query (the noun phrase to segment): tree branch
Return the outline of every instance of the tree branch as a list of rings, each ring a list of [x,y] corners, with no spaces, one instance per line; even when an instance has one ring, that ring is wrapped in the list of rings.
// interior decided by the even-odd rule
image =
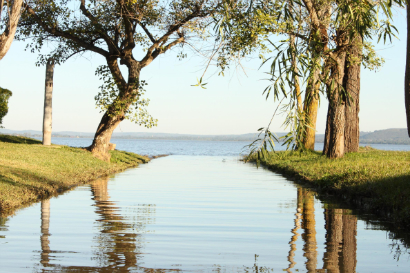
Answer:
[[[81,0],[80,9],[85,16],[95,25],[98,33],[100,34],[107,44],[107,45],[111,52],[112,54],[114,50],[115,51],[118,53],[120,53],[120,49],[118,47],[110,37],[103,31],[100,30],[103,28],[99,22],[85,6],[85,0]]]
[[[197,17],[204,17],[207,15],[205,14],[200,14],[203,2],[202,0],[201,4],[199,4],[195,6],[195,10],[189,15],[179,22],[174,24],[170,26],[168,31],[149,48],[145,56],[141,61],[142,66],[145,66],[148,64],[160,54],[165,52],[166,50],[165,51],[159,50],[158,52],[158,48],[165,43],[172,34],[178,31],[180,27],[181,27],[191,20]],[[182,42],[184,37],[180,37],[177,41],[181,40],[182,41],[175,43],[177,44]],[[157,55],[153,58],[152,58],[154,53]],[[174,43],[175,41],[174,42],[168,45],[168,46]],[[171,46],[171,47],[175,45],[175,44]],[[146,64],[144,65],[144,63],[148,63]]]
[[[23,4],[27,11],[40,26],[47,32],[55,36],[56,37],[62,37],[71,40],[80,46],[81,46],[89,50],[99,54],[105,57],[109,57],[109,52],[90,43],[81,39],[81,38],[73,34],[66,31],[60,30],[56,25],[50,26],[42,20],[30,6],[26,3]]]
[[[184,42],[185,37],[181,37],[176,40],[163,47],[157,48],[153,53],[148,56],[148,55],[145,56],[143,60],[141,60],[141,68],[142,68],[150,64],[155,58],[164,53],[176,45],[181,43]]]
[[[142,24],[138,19],[137,21],[138,23],[142,28],[149,38],[154,45],[156,42],[155,38],[152,35],[149,31],[145,26],[146,25]]]

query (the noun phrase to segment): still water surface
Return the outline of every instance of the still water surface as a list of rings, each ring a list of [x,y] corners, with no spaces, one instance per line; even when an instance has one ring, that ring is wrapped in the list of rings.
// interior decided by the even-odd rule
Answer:
[[[327,205],[316,199],[313,191],[298,186],[279,175],[253,165],[240,162],[237,157],[224,155],[208,156],[177,155],[157,159],[109,178],[103,178],[57,197],[18,211],[14,217],[0,218],[0,272],[169,272],[173,271],[198,272],[410,272],[410,257],[403,241],[390,239],[391,234],[361,220],[349,210]]]
[[[132,152],[144,155],[154,156],[163,154],[172,155],[185,155],[196,156],[200,155],[213,156],[237,156],[241,154],[246,154],[248,150],[246,147],[252,141],[198,141],[176,140],[160,140],[138,139],[112,139],[111,142],[116,144],[118,149]],[[90,146],[92,142],[92,138],[53,138],[53,144],[67,145],[75,147],[85,147]],[[374,148],[382,150],[405,151],[410,151],[410,145],[382,144],[360,144],[360,146],[370,146]],[[316,143],[315,150],[322,151],[323,149],[323,143]],[[287,149],[279,144],[274,148],[278,151]]]

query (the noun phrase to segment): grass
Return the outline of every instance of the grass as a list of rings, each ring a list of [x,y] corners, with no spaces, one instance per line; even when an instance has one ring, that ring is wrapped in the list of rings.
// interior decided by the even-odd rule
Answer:
[[[98,178],[99,177],[122,171],[127,168],[136,166],[141,163],[145,163],[150,160],[145,157],[131,153],[116,150],[111,152],[111,163],[104,162],[92,156],[91,153],[82,149],[56,145],[46,146],[41,145],[41,142],[33,139],[6,135],[0,135],[0,213],[3,215],[11,214],[14,210],[23,206],[72,188],[76,186]]]
[[[343,159],[331,160],[317,152],[300,153],[296,152],[285,152],[269,153],[261,160],[261,164],[272,170],[292,177],[309,184],[320,192],[335,195],[361,208],[383,216],[401,226],[410,228],[410,152],[382,151],[366,147],[361,148],[359,152],[346,154]]]

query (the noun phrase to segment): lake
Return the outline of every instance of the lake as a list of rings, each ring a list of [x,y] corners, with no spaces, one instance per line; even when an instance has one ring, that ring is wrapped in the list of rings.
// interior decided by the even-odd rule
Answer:
[[[371,215],[359,215],[340,204],[324,203],[317,198],[314,191],[300,186],[273,172],[239,161],[242,147],[248,143],[230,142],[135,140],[113,140],[118,149],[151,155],[168,154],[173,156],[163,157],[111,177],[103,178],[53,198],[20,210],[12,217],[0,218],[0,272],[256,272],[409,272],[409,252],[405,236],[382,230],[385,225],[376,221]],[[74,146],[88,146],[87,139],[63,139],[55,138],[52,143],[67,144]]]

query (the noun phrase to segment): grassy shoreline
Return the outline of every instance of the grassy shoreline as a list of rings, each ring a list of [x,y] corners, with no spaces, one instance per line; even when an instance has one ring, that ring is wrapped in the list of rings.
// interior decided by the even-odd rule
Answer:
[[[123,151],[111,151],[111,163],[104,162],[92,156],[91,153],[80,148],[75,148],[59,145],[43,146],[40,141],[28,138],[5,135],[0,135],[0,215],[4,216],[12,214],[14,210],[51,196],[96,179],[102,176],[113,174],[149,161],[147,157]]]
[[[344,158],[335,160],[329,160],[318,152],[301,153],[297,152],[283,152],[269,153],[259,161],[262,165],[275,172],[280,173],[298,182],[306,184],[323,194],[332,196],[336,199],[345,201],[356,208],[376,214],[392,222],[399,228],[409,230],[410,224],[410,152],[384,151],[366,147],[361,148],[359,152],[346,154]],[[256,162],[256,158],[252,158],[251,162]]]

